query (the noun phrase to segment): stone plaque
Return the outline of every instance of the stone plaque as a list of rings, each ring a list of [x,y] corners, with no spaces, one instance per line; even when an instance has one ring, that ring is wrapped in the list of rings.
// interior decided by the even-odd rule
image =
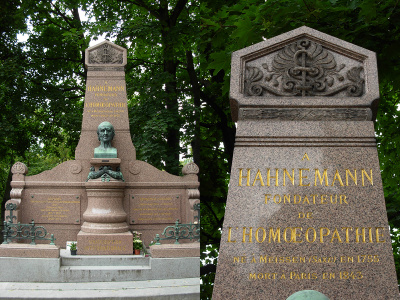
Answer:
[[[31,193],[26,200],[26,206],[30,216],[37,223],[64,224],[80,224],[80,195],[68,194],[51,194]]]
[[[78,254],[83,255],[116,255],[133,254],[132,232],[124,233],[102,234],[87,233],[80,232],[78,235],[78,241],[77,246]]]
[[[165,223],[174,224],[177,219],[180,219],[180,209],[181,195],[177,194],[140,194],[136,195],[130,195],[130,220],[131,224],[154,224]]]
[[[126,93],[124,84],[119,85],[112,81],[99,81],[95,83],[86,87],[86,95],[92,95],[92,102],[85,102],[85,112],[87,112],[92,119],[96,119],[99,121],[105,120],[109,120],[115,118],[120,118],[123,114],[127,112],[127,107],[126,103],[121,95]]]
[[[294,293],[306,290],[318,291],[331,299],[399,299],[399,295],[374,134],[373,116],[376,112],[378,93],[375,56],[372,52],[303,26],[293,31],[234,53],[232,57],[231,104],[233,117],[237,122],[236,140],[214,290],[213,299],[262,299],[285,300]]]

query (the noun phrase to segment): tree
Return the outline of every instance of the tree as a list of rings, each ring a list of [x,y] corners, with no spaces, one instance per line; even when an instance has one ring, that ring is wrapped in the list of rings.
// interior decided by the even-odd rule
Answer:
[[[0,40],[0,125],[7,137],[0,145],[3,155],[0,161],[2,183],[6,182],[8,171],[17,158],[26,159],[34,166],[37,159],[60,157],[59,161],[72,157],[79,138],[85,82],[84,51],[95,36],[103,34],[128,50],[128,63],[126,71],[128,100],[132,140],[137,150],[137,157],[173,174],[179,174],[179,158],[183,155],[191,158],[200,166],[202,231],[201,240],[202,264],[202,299],[210,298],[217,259],[235,138],[235,126],[230,117],[229,95],[230,56],[232,52],[303,25],[311,27],[368,49],[377,52],[381,91],[381,102],[376,124],[380,160],[390,223],[393,229],[394,251],[398,253],[400,242],[396,229],[400,227],[398,212],[400,207],[398,149],[399,137],[398,124],[398,112],[400,80],[398,48],[399,44],[400,17],[397,0],[380,1],[372,0],[247,0],[243,1],[137,0],[62,0],[58,1],[30,0],[11,0],[1,7]],[[25,32],[29,39],[23,43],[17,43],[18,32]],[[84,14],[89,18],[85,22],[82,18]]]

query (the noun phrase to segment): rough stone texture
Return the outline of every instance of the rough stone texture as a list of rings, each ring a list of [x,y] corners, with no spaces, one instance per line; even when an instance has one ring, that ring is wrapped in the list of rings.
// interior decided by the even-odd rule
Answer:
[[[181,244],[177,245],[177,244],[154,245],[150,246],[150,250],[152,258],[162,258],[185,257],[199,257],[200,255],[200,243],[191,243],[189,244]]]
[[[8,244],[0,244],[0,257],[13,257],[36,258],[60,258],[60,248],[54,245],[42,244],[33,245],[27,244],[12,243]]]
[[[214,291],[213,299],[263,299],[284,300],[294,293],[303,290],[317,290],[332,300],[351,299],[400,299],[398,290],[375,140],[373,122],[379,93],[375,55],[369,51],[308,28],[303,27],[232,54],[231,100],[233,117],[237,120],[236,141]],[[336,59],[337,66],[343,63],[347,68],[362,67],[363,92],[359,95],[349,95],[344,91],[328,96],[310,95],[311,87],[306,87],[307,93],[293,96],[271,94],[272,88],[280,89],[283,78],[278,78],[278,84],[261,88],[261,95],[246,94],[244,74],[246,65],[266,64],[262,85],[269,84],[266,76],[272,72],[272,61],[284,48],[303,38],[317,42]],[[291,66],[303,72],[312,72],[314,58],[311,53],[305,66]],[[347,79],[344,73],[344,81],[331,84],[344,84]],[[301,52],[297,56],[301,62]]]
[[[63,247],[67,241],[75,241],[82,226],[85,231],[107,229],[101,226],[101,222],[92,222],[88,224],[84,217],[85,212],[92,207],[88,199],[87,184],[91,185],[86,182],[91,166],[99,167],[103,163],[114,167],[120,166],[124,179],[123,197],[118,203],[118,212],[113,211],[120,216],[125,215],[124,220],[117,223],[126,229],[143,232],[142,239],[147,246],[157,233],[159,234],[177,219],[184,223],[197,222],[193,205],[199,202],[198,188],[199,184],[197,176],[198,166],[189,163],[183,176],[175,176],[159,170],[145,162],[136,160],[135,149],[131,140],[128,115],[125,76],[124,68],[127,62],[126,49],[105,41],[86,50],[86,59],[87,77],[81,136],[75,154],[75,160],[65,162],[54,168],[34,176],[27,176],[28,169],[23,163],[17,162],[12,169],[13,176],[10,202],[16,203],[18,207],[14,213],[18,218],[18,222],[27,223],[34,219],[37,225],[44,225],[48,232],[55,235],[57,245]],[[116,133],[111,145],[118,150],[118,159],[95,159],[93,150],[99,145],[97,134],[98,125],[104,121],[109,121],[114,127]],[[159,201],[149,206],[148,217],[155,221],[139,220],[142,202],[135,201],[139,196],[158,197]],[[160,194],[175,200],[167,202],[167,206],[160,198]],[[165,218],[155,219],[160,216],[158,208]]]

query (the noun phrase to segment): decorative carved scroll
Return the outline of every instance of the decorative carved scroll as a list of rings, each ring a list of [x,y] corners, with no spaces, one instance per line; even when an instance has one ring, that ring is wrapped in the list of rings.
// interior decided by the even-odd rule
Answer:
[[[123,62],[123,52],[119,51],[108,44],[103,44],[98,48],[89,53],[89,62],[92,64],[122,64]]]
[[[265,71],[258,67],[252,66],[246,66],[245,73],[245,94],[248,96],[261,96],[267,94],[278,96],[333,96],[345,90],[346,96],[357,97],[362,96],[364,92],[364,80],[361,76],[363,72],[363,67],[359,66],[352,67],[343,74],[339,73],[347,66],[344,64],[337,65],[334,55],[321,45],[308,39],[301,39],[286,46],[275,55],[271,64],[263,63],[262,67]]]

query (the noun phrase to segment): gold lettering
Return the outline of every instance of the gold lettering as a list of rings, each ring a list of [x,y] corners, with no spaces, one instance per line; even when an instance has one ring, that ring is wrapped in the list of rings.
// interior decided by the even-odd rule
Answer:
[[[255,184],[257,180],[260,181],[260,185],[263,186],[265,186],[263,181],[259,168],[257,172],[257,173],[253,182],[252,186],[255,186]]]
[[[362,186],[366,186],[364,184],[364,174],[366,178],[367,176],[368,182],[369,180],[372,186],[373,184],[373,180],[372,169],[370,169],[370,176],[368,176],[367,171],[366,173],[365,169],[361,169],[362,175]]]
[[[277,195],[274,195],[273,201],[275,202],[273,203],[279,204],[281,201],[281,196],[279,194],[275,194]],[[277,198],[280,200],[276,201],[276,199]]]
[[[372,243],[373,243],[372,230],[372,228],[370,227],[368,228],[369,236],[369,242]]]
[[[364,226],[362,229],[361,227],[361,233],[359,233],[359,229],[357,226],[356,231],[356,243],[357,243],[361,242],[359,241],[359,237],[362,236],[362,242],[364,243],[366,242],[365,235],[365,230]]]
[[[255,234],[255,238],[258,243],[260,243],[264,242],[264,241],[266,238],[266,232],[264,228],[260,227],[258,228],[257,229]],[[259,235],[258,237],[259,230],[262,230],[262,238],[261,242],[259,239]]]
[[[273,178],[275,179],[275,186],[278,186],[278,170],[280,169],[275,169],[275,176],[271,176],[269,167],[267,170],[267,186],[270,186],[270,179]]]
[[[250,237],[249,238],[249,243],[252,243],[252,227],[249,227],[249,233],[246,233],[246,227],[243,227],[243,236],[242,243],[246,243],[246,236]]]
[[[285,242],[289,243],[293,241],[293,231],[291,227],[287,227],[287,229],[286,227],[283,233],[283,235]],[[288,242],[287,237],[287,231],[290,230],[290,239]]]
[[[307,242],[312,243],[316,240],[316,231],[315,229],[310,227],[310,228],[307,229],[305,234],[306,240]],[[308,234],[311,229],[313,232],[313,238],[310,242],[309,236]]]
[[[231,238],[231,231],[232,227],[228,227],[228,241],[226,242],[231,243],[235,243],[236,241],[237,240],[232,241]]]
[[[320,171],[317,169],[315,169],[315,181],[314,186],[317,186],[317,177],[319,180],[321,186],[323,183],[324,178],[325,180],[325,186],[328,186],[328,180],[327,173],[327,169],[324,169],[323,175],[321,177]]]
[[[344,185],[341,178],[339,173],[338,170],[336,170],[333,181],[331,186],[334,186],[336,180],[338,180],[341,186],[345,186]]]
[[[379,230],[383,230],[385,228],[383,227],[376,227],[376,242],[379,243],[384,243],[385,241],[386,240],[381,240],[378,238],[383,237],[383,233],[381,232],[380,234]]]
[[[295,185],[294,180],[294,169],[292,169],[292,176],[290,176],[290,175],[286,169],[287,168],[283,169],[283,186],[286,186],[286,177],[287,175],[290,181],[291,181],[292,185]]]
[[[351,230],[354,230],[350,227],[342,227],[342,230],[345,230],[346,242],[347,243],[349,243],[349,230],[353,231]]]
[[[291,238],[294,244],[295,243],[302,243],[303,241],[296,240],[297,237],[301,237],[300,236],[301,233],[298,233],[297,235],[296,231],[297,229],[301,231],[302,231],[302,228],[300,227],[293,227],[292,234],[292,238]]]
[[[277,239],[278,244],[279,243],[281,242],[280,239],[280,228],[276,228],[275,234],[273,228],[270,228],[269,233],[269,243],[271,243],[271,237],[275,243]]]
[[[247,176],[243,177],[242,172],[243,169],[240,168],[239,171],[239,185],[237,186],[242,186],[242,179],[245,178],[247,179],[247,183],[246,186],[250,186],[250,170],[252,169],[247,169]]]
[[[350,176],[355,184],[356,186],[357,184],[357,173],[355,168],[354,171],[354,177],[351,173],[349,169],[346,169],[346,186],[350,185],[349,184],[348,181],[348,177]]]
[[[325,227],[321,227],[320,230],[320,243],[324,243],[323,238],[329,235],[330,234],[330,230],[329,229]],[[323,233],[324,230],[326,230],[326,234]]]
[[[336,227],[332,235],[332,237],[330,242],[333,243],[333,240],[336,239],[337,239],[339,243],[342,243],[342,240],[341,239],[338,231]]]
[[[306,184],[303,184],[303,179],[307,179],[307,176],[303,176],[303,171],[307,171],[308,173],[309,169],[305,169],[301,168],[300,170],[299,168],[299,186],[310,186],[310,183]]]
[[[271,194],[266,194],[264,195],[265,197],[265,204],[267,204],[267,203],[270,199]]]

